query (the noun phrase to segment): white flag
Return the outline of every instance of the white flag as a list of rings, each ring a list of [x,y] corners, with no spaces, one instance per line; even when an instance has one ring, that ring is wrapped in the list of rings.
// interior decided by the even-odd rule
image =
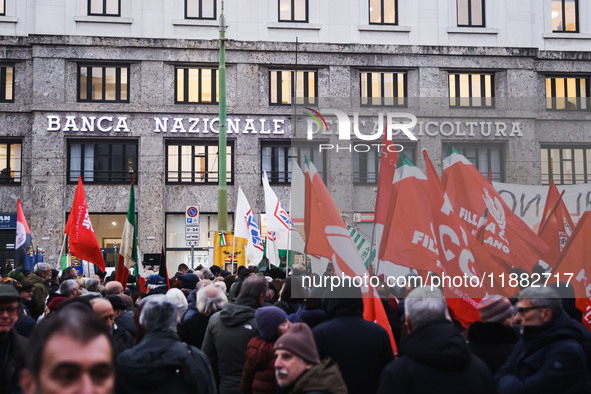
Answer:
[[[287,213],[276,195],[271,188],[268,182],[267,176],[265,171],[263,178],[263,183],[265,195],[265,203],[267,230],[268,236],[273,232],[275,240],[273,245],[277,249],[287,249],[302,253],[304,252],[304,242],[300,235],[295,229],[290,217]],[[271,262],[273,258],[267,249],[267,256]]]
[[[255,265],[259,264],[263,256],[263,244],[259,226],[254,214],[240,186],[239,188],[236,211],[235,228],[235,237],[240,237],[246,239],[247,241],[246,253],[247,265]]]

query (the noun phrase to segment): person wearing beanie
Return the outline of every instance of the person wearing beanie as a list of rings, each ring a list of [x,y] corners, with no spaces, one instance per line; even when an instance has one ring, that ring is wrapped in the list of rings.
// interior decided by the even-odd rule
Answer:
[[[274,365],[275,358],[274,353],[274,342],[292,326],[287,318],[287,314],[280,308],[273,306],[267,306],[255,310],[255,320],[257,324],[259,335],[251,339],[248,344],[246,351],[246,360],[243,371],[241,385],[241,393],[251,394],[274,394],[277,390]]]
[[[478,306],[481,322],[474,322],[469,328],[467,334],[468,343],[471,351],[486,363],[493,374],[501,367],[511,353],[520,336],[517,329],[512,326],[514,311],[513,306],[507,298],[499,295],[489,295],[482,299]]]
[[[0,284],[0,393],[5,393],[20,392],[18,384],[19,374],[24,365],[28,342],[26,338],[17,333],[14,327],[18,319],[19,313],[19,309],[20,295],[13,285],[7,283],[5,284]]]
[[[274,365],[277,383],[279,387],[277,392],[281,394],[286,393],[317,393],[338,394],[349,392],[337,365],[329,357],[321,361],[318,352],[311,329],[304,323],[294,323],[288,331],[276,340],[274,348],[276,357]]]

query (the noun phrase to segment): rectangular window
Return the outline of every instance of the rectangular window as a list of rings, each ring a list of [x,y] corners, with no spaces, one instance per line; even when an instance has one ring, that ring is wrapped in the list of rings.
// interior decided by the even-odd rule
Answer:
[[[480,172],[486,179],[489,179],[489,172],[492,176],[492,181],[503,182],[504,177],[503,154],[503,144],[470,144],[454,143],[453,146],[456,150],[467,158]]]
[[[185,0],[185,19],[203,19],[216,20],[216,0]]]
[[[552,0],[552,10],[551,14],[552,18],[552,32],[579,32],[578,21],[578,0]]]
[[[369,24],[392,25],[397,25],[398,23],[397,0],[369,0]]]
[[[589,110],[589,98],[590,94],[589,87],[589,77],[576,77],[550,76],[545,79],[546,89],[546,108],[549,110]]]
[[[407,94],[406,72],[360,72],[361,101],[361,105],[368,106],[384,106],[405,107]]]
[[[271,70],[269,78],[270,86],[270,105],[291,105],[295,91],[296,104],[304,104],[315,105],[317,102],[317,71],[303,71],[275,70]]]
[[[373,147],[368,152],[354,152],[353,157],[353,178],[354,184],[358,184],[362,185],[367,184],[376,184],[379,176],[380,160],[380,152]],[[414,164],[416,158],[415,154],[416,150],[416,144],[402,143],[394,141],[395,148],[399,152],[402,146],[402,151]]]
[[[279,22],[308,22],[308,0],[278,0],[279,4]]]
[[[22,144],[18,141],[4,141],[0,140],[0,184],[21,184],[22,158]]]
[[[291,173],[292,159],[295,159],[301,168],[305,161],[305,157],[308,156],[316,167],[318,172],[325,181],[326,156],[318,151],[317,145],[298,144],[293,147],[289,141],[285,142],[261,141],[261,165],[262,171],[266,171],[270,184],[289,184],[291,181]]]
[[[132,164],[136,184],[138,179],[137,168],[138,146],[137,141],[121,140],[97,141],[86,141],[70,140],[68,144],[68,183],[76,183],[81,175],[84,183],[105,184],[131,184],[131,175],[129,172],[129,165]]]
[[[14,102],[14,66],[0,66],[0,102]]]
[[[5,0],[0,0],[0,15],[6,15],[5,10]]]
[[[450,107],[461,108],[469,108],[473,107],[488,108],[494,108],[494,74],[490,73],[449,73],[449,87]]]
[[[218,184],[218,166],[219,164],[218,145],[217,141],[205,142],[188,142],[178,143],[170,140],[167,144],[167,156],[166,183],[191,184]],[[226,149],[226,179],[228,184],[233,184],[233,143],[229,142]]]
[[[203,68],[176,67],[176,96],[175,103],[194,104],[217,104],[219,100],[218,85],[219,87],[219,74],[217,69]]]
[[[85,66],[78,66],[78,101],[83,102],[129,102],[129,85],[128,80],[129,70],[129,66]]]
[[[551,178],[557,184],[578,184],[591,182],[591,147],[579,147],[542,146],[541,151],[541,161],[542,183],[548,185]]]
[[[120,16],[121,0],[88,0],[88,15],[109,16]]]
[[[457,0],[457,23],[458,27],[485,27],[484,0]]]

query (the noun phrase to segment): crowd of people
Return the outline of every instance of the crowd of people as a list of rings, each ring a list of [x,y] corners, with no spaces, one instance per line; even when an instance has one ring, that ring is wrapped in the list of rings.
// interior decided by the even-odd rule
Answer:
[[[113,276],[80,278],[71,267],[59,273],[46,263],[38,263],[32,273],[7,272],[0,285],[0,393],[269,393],[500,393],[591,393],[591,333],[581,322],[581,313],[574,308],[574,301],[549,287],[523,289],[512,299],[490,294],[478,304],[480,320],[466,328],[452,319],[441,289],[426,287],[391,289],[382,286],[380,293],[397,346],[393,347],[387,330],[363,318],[364,305],[359,288],[305,289],[301,294],[297,273],[287,278],[279,268],[262,273],[253,267],[243,268],[235,276],[216,267],[191,269],[183,263],[171,279],[148,269],[146,276],[147,288],[143,290],[132,275],[125,285],[114,280]]]

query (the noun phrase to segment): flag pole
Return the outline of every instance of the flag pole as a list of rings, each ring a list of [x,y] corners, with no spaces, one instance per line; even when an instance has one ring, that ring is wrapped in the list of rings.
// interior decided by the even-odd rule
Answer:
[[[545,219],[546,219],[542,224],[539,229],[538,233],[538,237],[541,234],[549,220],[550,216],[555,212],[558,207],[559,204],[562,200],[562,198],[566,190],[563,190],[560,195],[553,207],[552,209]]]
[[[219,40],[220,44],[219,55],[219,121],[218,148],[218,177],[219,181],[218,190],[218,231],[227,231],[228,227],[227,196],[226,162],[227,158],[226,147],[227,143],[226,132],[226,77],[225,54],[225,45],[226,41],[225,32],[226,28],[225,24],[224,5],[224,0],[221,0],[221,10],[219,32]]]

